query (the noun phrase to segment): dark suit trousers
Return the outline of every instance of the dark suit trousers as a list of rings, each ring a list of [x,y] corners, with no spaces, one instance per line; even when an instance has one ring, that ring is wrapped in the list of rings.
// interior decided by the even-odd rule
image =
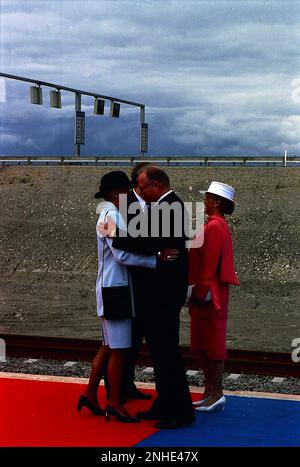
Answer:
[[[143,312],[143,321],[146,340],[153,361],[157,393],[158,397],[153,403],[152,408],[161,416],[158,418],[194,418],[194,413],[186,375],[182,357],[179,348],[179,316],[181,308],[173,304],[153,304],[150,310],[145,306]]]

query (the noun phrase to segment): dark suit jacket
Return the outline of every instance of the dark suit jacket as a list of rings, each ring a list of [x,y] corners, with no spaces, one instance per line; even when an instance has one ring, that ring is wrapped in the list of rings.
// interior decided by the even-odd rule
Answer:
[[[187,238],[184,231],[184,223],[186,219],[186,214],[183,203],[179,197],[172,191],[155,206],[151,210],[152,219],[157,215],[158,223],[158,228],[157,237],[151,236],[133,238],[129,236],[125,237],[116,237],[113,241],[113,246],[124,251],[140,254],[152,255],[165,248],[173,248],[179,251],[178,258],[172,262],[163,262],[158,260],[156,269],[152,270],[145,268],[131,268],[135,291],[138,300],[154,309],[156,304],[165,305],[169,305],[181,307],[185,302],[187,290],[188,267],[186,243]],[[168,236],[164,236],[163,227],[163,222],[168,219],[166,215],[162,215],[162,202],[169,206],[176,202],[180,207],[180,211],[176,215],[170,210],[169,232]],[[133,192],[129,198],[129,202],[136,198]],[[178,231],[178,225],[181,225],[181,232]],[[130,215],[127,220],[130,221]]]

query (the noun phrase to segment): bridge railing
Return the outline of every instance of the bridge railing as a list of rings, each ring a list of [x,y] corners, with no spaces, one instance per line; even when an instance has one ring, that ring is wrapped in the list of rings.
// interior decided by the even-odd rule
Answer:
[[[286,157],[284,156],[148,156],[150,157],[119,156],[115,157],[111,156],[83,156],[79,157],[69,156],[0,156],[0,165],[22,165],[26,164],[43,165],[99,165],[103,166],[115,165],[119,163],[130,165],[144,161],[152,161],[167,166],[178,166],[182,167],[186,166],[202,166],[207,167],[218,164],[231,164],[234,166],[247,166],[250,164],[262,164],[265,166],[276,166],[280,165],[285,167],[292,163],[296,165],[300,163],[300,157],[295,155]]]

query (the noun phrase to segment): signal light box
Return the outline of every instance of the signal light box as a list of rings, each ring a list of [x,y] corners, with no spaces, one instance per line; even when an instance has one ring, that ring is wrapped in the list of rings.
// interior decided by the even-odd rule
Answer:
[[[119,118],[120,110],[120,104],[116,102],[111,102],[110,111],[110,117],[115,118]]]
[[[32,104],[35,104],[42,105],[43,103],[42,88],[37,86],[33,86],[31,87],[30,88],[30,99]]]
[[[97,115],[104,115],[105,101],[106,100],[99,99],[95,99],[94,104],[94,114]]]

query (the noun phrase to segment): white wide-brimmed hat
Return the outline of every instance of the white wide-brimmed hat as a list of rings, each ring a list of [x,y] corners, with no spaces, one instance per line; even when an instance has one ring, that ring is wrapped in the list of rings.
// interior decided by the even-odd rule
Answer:
[[[222,197],[236,204],[234,200],[235,194],[235,189],[231,186],[220,182],[214,181],[212,181],[209,187],[206,191],[199,191],[199,193],[204,194],[209,193],[217,195]]]

